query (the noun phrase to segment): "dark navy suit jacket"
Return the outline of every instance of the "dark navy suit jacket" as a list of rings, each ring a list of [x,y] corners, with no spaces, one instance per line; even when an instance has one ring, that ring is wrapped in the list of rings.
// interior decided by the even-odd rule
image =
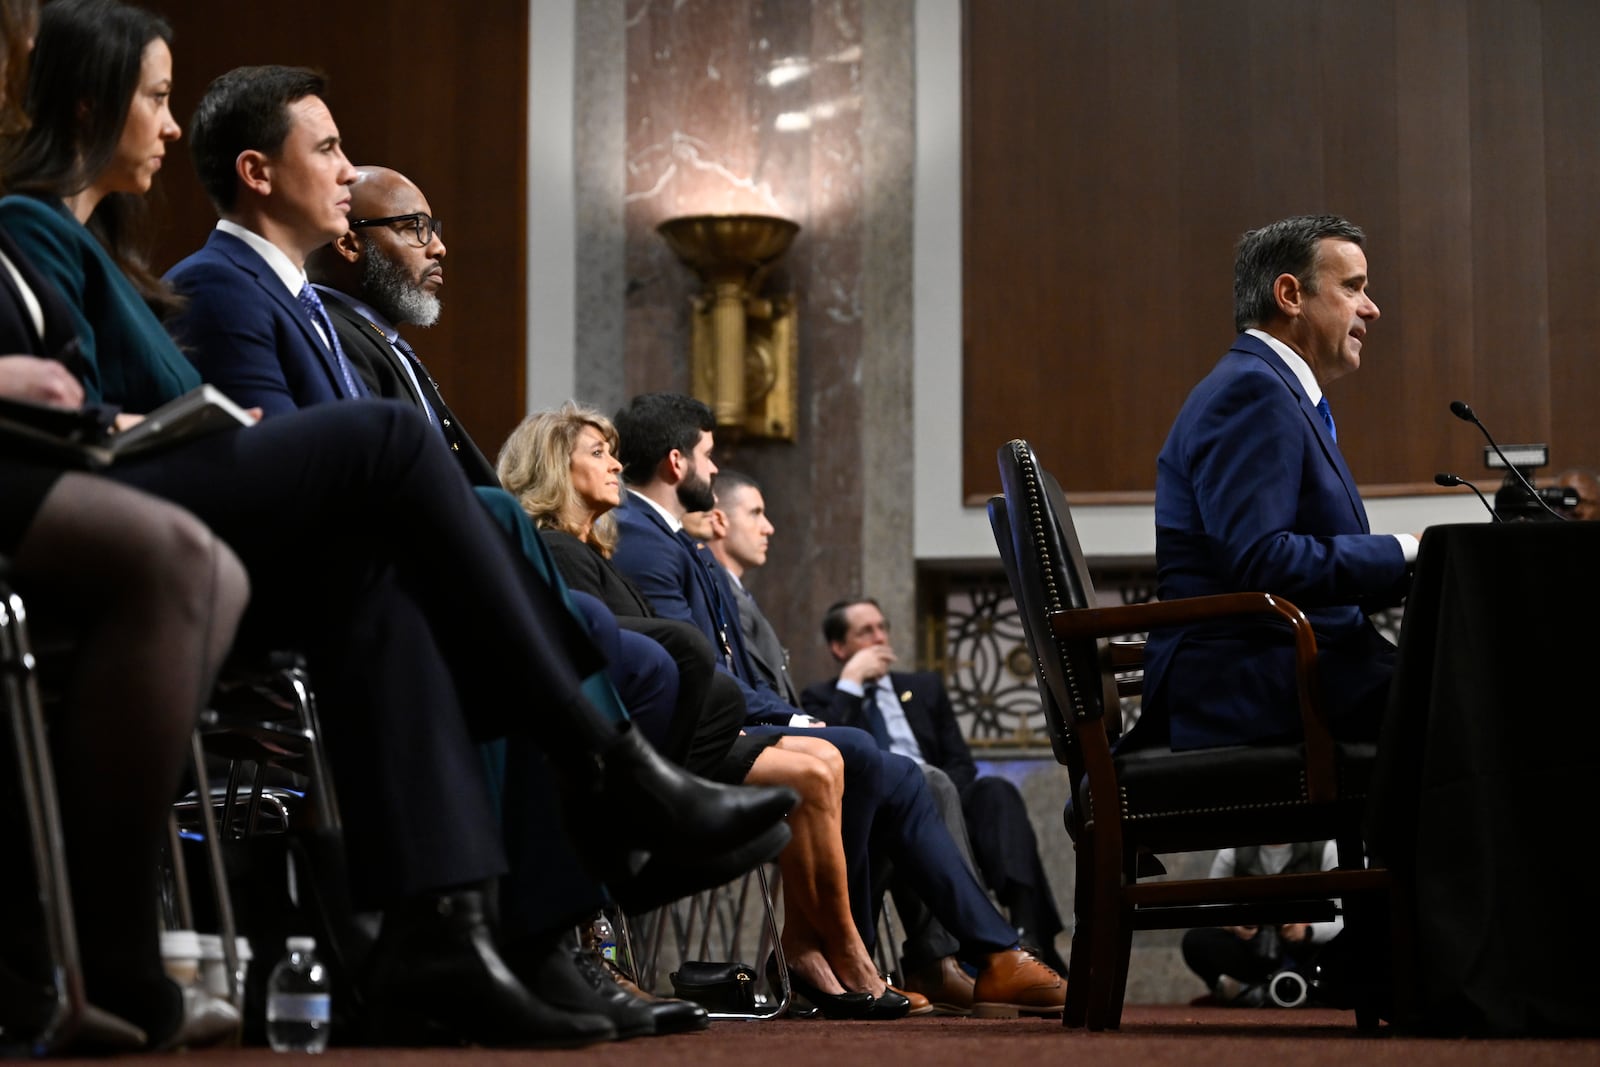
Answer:
[[[1395,648],[1375,630],[1364,612],[1400,602],[1408,581],[1408,565],[1395,537],[1371,533],[1361,496],[1331,434],[1297,378],[1267,344],[1243,333],[1209,375],[1189,394],[1158,457],[1155,514],[1159,597],[1163,599],[1256,590],[1278,594],[1302,608],[1315,626],[1324,706],[1338,734],[1340,716],[1382,700],[1392,673]],[[1287,626],[1274,620],[1249,618],[1155,631],[1147,645],[1143,712],[1129,742],[1160,743],[1169,729],[1172,747],[1182,749],[1244,743],[1295,735],[1300,731],[1292,646]]]
[[[941,678],[933,672],[890,672],[889,679],[925,761],[945,772],[958,788],[964,788],[977,777],[977,770]],[[804,711],[832,725],[847,725],[867,728],[863,712],[864,696],[857,696],[838,688],[835,679],[807,687],[802,696]]]
[[[341,398],[341,374],[332,354],[284,283],[249,245],[231,234],[214,229],[203,248],[173,266],[165,277],[187,300],[187,307],[167,326],[206,380],[243,407],[259,407],[269,416]]]
[[[613,511],[619,527],[619,541],[611,559],[649,601],[657,616],[690,622],[704,633],[718,654],[718,669],[728,672],[740,685],[751,721],[786,725],[799,710],[786,703],[751,667],[741,631],[737,603],[708,548],[700,544],[692,551],[653,508],[625,492],[622,504]]]

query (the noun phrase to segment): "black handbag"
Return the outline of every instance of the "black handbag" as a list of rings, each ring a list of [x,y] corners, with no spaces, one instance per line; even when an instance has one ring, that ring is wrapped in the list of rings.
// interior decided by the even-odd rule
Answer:
[[[754,1012],[755,1006],[756,970],[749,965],[741,962],[684,961],[669,977],[677,997],[695,1002],[709,1012],[745,1013]]]

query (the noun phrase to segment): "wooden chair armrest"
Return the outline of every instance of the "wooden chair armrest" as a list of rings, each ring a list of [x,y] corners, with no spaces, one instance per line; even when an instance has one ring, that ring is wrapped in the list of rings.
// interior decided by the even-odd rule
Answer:
[[[1070,609],[1051,612],[1048,620],[1057,641],[1109,638],[1158,628],[1249,615],[1274,615],[1290,625],[1295,644],[1297,693],[1305,744],[1308,799],[1313,803],[1330,803],[1337,795],[1333,743],[1321,705],[1316,673],[1317,649],[1313,628],[1303,612],[1287,599],[1263,592],[1244,592],[1087,609]]]
[[[1121,639],[1108,641],[1109,661],[1114,670],[1127,671],[1141,669],[1144,661],[1145,640]]]

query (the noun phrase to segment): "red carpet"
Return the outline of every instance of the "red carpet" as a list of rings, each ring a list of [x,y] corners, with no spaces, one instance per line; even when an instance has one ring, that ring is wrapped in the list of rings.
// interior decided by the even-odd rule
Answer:
[[[1261,1011],[1179,1007],[1131,1006],[1125,1010],[1122,1031],[1096,1034],[1064,1030],[1056,1020],[997,1021],[927,1018],[884,1023],[806,1022],[718,1022],[707,1033],[627,1042],[565,1053],[464,1049],[329,1049],[320,1062],[363,1067],[420,1067],[464,1063],[483,1066],[537,1062],[684,1067],[769,1067],[776,1064],[870,1064],[876,1067],[1016,1067],[1059,1064],[1074,1067],[1279,1067],[1286,1064],[1392,1067],[1439,1064],[1594,1067],[1600,1060],[1600,1039],[1443,1040],[1357,1032],[1351,1014],[1323,1010]],[[218,1049],[163,1056],[142,1056],[125,1062],[193,1067],[219,1063],[282,1067],[290,1061],[264,1049]]]

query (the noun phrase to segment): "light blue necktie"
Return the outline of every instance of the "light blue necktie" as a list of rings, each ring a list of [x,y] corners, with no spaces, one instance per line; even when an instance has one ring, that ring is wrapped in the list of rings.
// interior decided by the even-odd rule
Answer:
[[[333,355],[343,380],[346,398],[359,398],[367,395],[367,391],[358,380],[353,368],[343,351],[318,295],[309,283],[304,283],[298,294],[298,301],[315,326],[321,330]]]
[[[1325,395],[1317,402],[1317,408],[1328,430],[1330,437],[1337,443],[1337,431],[1326,396]]]

